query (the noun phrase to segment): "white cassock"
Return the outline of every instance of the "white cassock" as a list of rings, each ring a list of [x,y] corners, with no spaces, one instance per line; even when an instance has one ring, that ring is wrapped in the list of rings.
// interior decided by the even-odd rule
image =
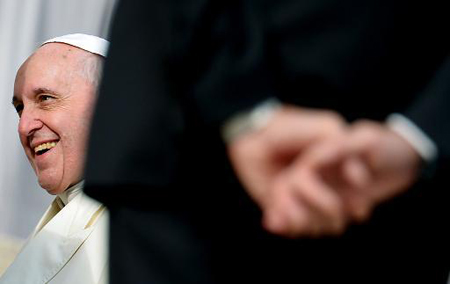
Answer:
[[[108,248],[108,213],[103,205],[85,195],[82,191],[82,183],[79,183],[54,200],[42,218],[15,260],[0,279],[0,284],[34,284],[38,283],[65,284],[108,284],[108,260],[107,256]]]

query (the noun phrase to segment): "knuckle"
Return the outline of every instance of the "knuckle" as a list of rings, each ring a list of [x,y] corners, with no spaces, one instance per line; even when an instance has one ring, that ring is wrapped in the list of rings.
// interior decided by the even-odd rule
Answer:
[[[332,111],[330,111],[326,110],[321,112],[323,129],[328,133],[331,134],[340,133],[344,128],[346,124],[345,120],[343,118],[339,113]]]
[[[334,124],[341,123],[344,121],[342,116],[338,113],[334,111],[329,110],[326,110],[322,111],[322,116],[324,120],[331,124]]]

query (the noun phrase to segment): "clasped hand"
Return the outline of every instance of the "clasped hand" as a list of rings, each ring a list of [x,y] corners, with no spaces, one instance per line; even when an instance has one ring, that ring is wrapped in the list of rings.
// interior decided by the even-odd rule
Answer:
[[[265,127],[254,132],[246,133],[229,144],[228,150],[230,159],[237,175],[249,194],[261,209],[263,214],[262,224],[268,231],[287,237],[317,237],[342,234],[350,224],[367,220],[377,205],[405,191],[417,178],[421,161],[420,157],[407,141],[381,123],[370,121],[359,121],[349,124],[337,113],[330,111],[308,109],[291,106],[282,106]]]

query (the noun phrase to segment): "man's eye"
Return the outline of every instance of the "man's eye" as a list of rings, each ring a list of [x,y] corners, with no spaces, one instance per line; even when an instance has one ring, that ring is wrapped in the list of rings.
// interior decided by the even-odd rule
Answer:
[[[48,95],[42,95],[40,96],[39,97],[39,101],[47,101],[53,99],[53,97]]]

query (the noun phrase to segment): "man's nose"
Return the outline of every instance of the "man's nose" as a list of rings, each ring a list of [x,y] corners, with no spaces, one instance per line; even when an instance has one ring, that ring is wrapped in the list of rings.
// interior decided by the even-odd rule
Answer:
[[[19,122],[18,129],[19,135],[22,136],[27,137],[34,133],[38,129],[42,128],[43,124],[37,112],[30,110],[23,109]]]

